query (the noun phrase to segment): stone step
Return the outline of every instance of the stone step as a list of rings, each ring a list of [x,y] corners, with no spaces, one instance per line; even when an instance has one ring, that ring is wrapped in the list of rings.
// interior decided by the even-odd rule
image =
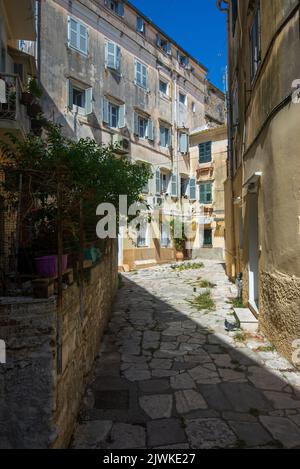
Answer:
[[[248,332],[255,333],[259,332],[258,331],[258,326],[259,324],[257,319],[253,314],[249,308],[234,308],[234,314],[238,324],[240,328]]]
[[[136,260],[134,263],[136,269],[140,269],[152,267],[157,265],[157,263],[156,259],[148,259],[146,260]]]

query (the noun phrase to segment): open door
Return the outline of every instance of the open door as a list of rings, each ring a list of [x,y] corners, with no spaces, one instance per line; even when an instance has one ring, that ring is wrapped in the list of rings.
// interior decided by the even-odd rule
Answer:
[[[259,240],[258,217],[258,193],[257,192],[248,194],[249,208],[249,302],[253,309],[258,313],[259,311]]]

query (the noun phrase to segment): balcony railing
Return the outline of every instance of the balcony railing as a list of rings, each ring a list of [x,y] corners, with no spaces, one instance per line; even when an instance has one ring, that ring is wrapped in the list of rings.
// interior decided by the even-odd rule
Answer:
[[[36,55],[36,42],[34,41],[19,40],[18,43],[19,50],[25,53],[35,57]]]
[[[28,133],[30,129],[30,123],[25,106],[21,104],[23,88],[18,75],[0,73],[0,126],[10,129],[19,128],[26,133]]]

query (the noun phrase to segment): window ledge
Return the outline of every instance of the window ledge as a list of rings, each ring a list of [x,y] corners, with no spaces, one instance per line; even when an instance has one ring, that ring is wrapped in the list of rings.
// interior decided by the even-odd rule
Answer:
[[[83,56],[86,58],[90,57],[89,56],[89,52],[86,53],[75,47],[70,44],[67,44],[67,49],[71,49],[69,50],[74,51]]]

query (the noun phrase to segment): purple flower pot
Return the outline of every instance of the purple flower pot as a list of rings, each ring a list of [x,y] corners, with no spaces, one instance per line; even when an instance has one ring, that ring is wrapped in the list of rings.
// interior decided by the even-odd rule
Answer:
[[[57,277],[58,273],[58,256],[54,255],[52,256],[46,256],[39,258],[35,258],[35,264],[37,273],[40,277],[44,278],[48,278]],[[62,271],[65,271],[67,267],[68,257],[68,255],[63,255],[62,258]]]

